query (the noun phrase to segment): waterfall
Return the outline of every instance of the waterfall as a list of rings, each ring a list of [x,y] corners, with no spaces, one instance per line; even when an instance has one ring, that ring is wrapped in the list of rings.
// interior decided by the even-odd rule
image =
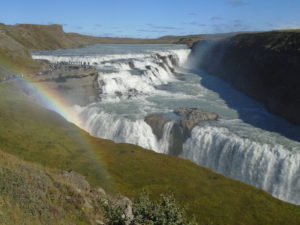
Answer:
[[[156,86],[163,85],[176,81],[176,68],[179,66],[184,64],[190,51],[189,49],[177,49],[179,50],[157,51],[141,54],[125,54],[81,56],[62,56],[37,54],[33,55],[34,59],[46,60],[52,63],[66,63],[84,65],[92,65],[96,66],[99,76],[98,74],[99,95],[100,99],[117,99],[138,97],[144,95],[149,95],[156,91]]]
[[[152,132],[151,127],[147,123],[142,120],[133,121],[129,119],[117,117],[116,115],[112,115],[108,113],[102,112],[99,108],[95,107],[90,107],[88,108],[82,109],[80,114],[82,118],[85,123],[83,128],[87,131],[94,136],[112,140],[116,142],[122,143],[126,143],[135,144],[145,148],[157,151],[159,150],[157,140],[155,136]]]
[[[155,150],[161,153],[168,154],[169,152],[170,141],[171,131],[174,124],[174,121],[169,121],[171,122],[166,123],[163,128],[163,134],[162,138],[158,141],[158,148],[159,149]]]
[[[192,135],[183,146],[183,150],[182,157],[192,160],[198,164],[212,169],[217,172],[229,177],[239,180],[262,189],[270,193],[277,198],[296,204],[300,204],[300,181],[299,177],[300,171],[300,152],[291,152],[281,145],[273,145],[253,141],[246,138],[242,138],[231,132],[227,128],[210,126],[197,126],[192,130]]]
[[[97,67],[98,73],[98,93],[99,101],[84,107],[78,106],[74,107],[80,116],[83,122],[82,128],[88,131],[91,135],[119,142],[131,143],[161,153],[170,154],[170,140],[174,140],[171,132],[174,125],[174,120],[165,123],[158,139],[144,119],[148,114],[168,113],[180,107],[195,107],[218,113],[222,119],[213,123],[202,123],[194,127],[183,145],[179,156],[193,161],[199,165],[209,168],[217,172],[262,189],[280,199],[300,205],[300,144],[274,132],[280,127],[298,133],[300,129],[278,119],[267,112],[259,105],[241,94],[234,92],[230,86],[224,84],[218,78],[212,77],[208,78],[203,74],[195,74],[179,69],[184,65],[190,51],[189,49],[174,49],[176,50],[153,51],[149,52],[143,51],[133,54],[77,54],[72,55],[38,54],[34,55],[34,59],[44,59],[56,63],[69,63],[93,65]],[[202,79],[225,92],[234,100],[235,105],[242,109],[244,120],[240,118],[239,111],[231,108],[219,94],[205,87],[202,83]],[[273,125],[272,133],[263,127],[259,128],[254,125],[262,122]],[[251,125],[247,120],[256,122]]]

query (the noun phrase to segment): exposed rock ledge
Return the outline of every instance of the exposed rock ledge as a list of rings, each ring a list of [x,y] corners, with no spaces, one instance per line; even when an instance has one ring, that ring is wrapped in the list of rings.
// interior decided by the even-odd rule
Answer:
[[[98,84],[97,80],[98,76],[98,72],[94,66],[80,65],[71,64],[65,63],[52,63],[44,62],[48,64],[50,69],[37,73],[33,78],[33,82],[41,82],[45,85],[50,89],[54,90],[62,96],[64,96],[64,100],[70,105],[80,105],[84,106],[92,102],[97,101],[98,97]]]
[[[182,152],[182,146],[185,141],[190,137],[192,129],[201,122],[206,121],[213,121],[218,119],[218,114],[200,109],[194,108],[180,108],[175,110],[171,113],[167,114],[152,114],[145,117],[145,122],[150,125],[154,134],[155,134],[158,140],[161,140],[163,137],[165,127],[167,123],[172,122],[174,123],[170,131],[169,142],[169,148],[167,154],[178,155]]]
[[[193,108],[179,108],[179,109],[174,111],[174,113],[181,117],[180,124],[181,127],[189,132],[200,122],[202,121],[217,120],[219,116],[215,113],[213,112],[209,112],[201,109]]]

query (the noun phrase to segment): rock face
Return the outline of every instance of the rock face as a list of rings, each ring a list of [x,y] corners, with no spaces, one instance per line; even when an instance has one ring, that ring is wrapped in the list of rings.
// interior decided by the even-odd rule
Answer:
[[[54,64],[48,63],[51,69],[40,72],[35,74],[34,79],[35,82],[41,82],[49,88],[56,91],[62,96],[64,96],[64,100],[70,105],[79,105],[84,106],[98,100],[98,96],[100,89],[97,81],[98,73],[95,67],[91,66],[87,66],[67,64]]]
[[[218,118],[218,114],[211,112],[206,111],[201,109],[193,108],[181,108],[179,109],[174,111],[174,113],[182,117],[182,119],[179,123],[181,127],[189,132],[200,122],[202,121],[217,120]]]
[[[159,114],[150,114],[152,115],[148,115],[145,119],[145,122],[151,126],[153,132],[159,140],[160,139],[163,137],[163,129],[166,123],[170,122],[170,119],[164,117],[163,115]]]
[[[300,125],[300,51],[300,32],[267,32],[263,33],[242,34],[219,41],[201,41],[195,44],[192,48],[191,60],[195,61],[197,67],[212,75],[218,76],[228,82],[234,87],[264,104],[269,111],[273,113],[281,116],[293,123]]]
[[[173,122],[172,128],[171,128],[168,139],[169,145],[168,154],[179,156],[182,151],[182,146],[185,141],[190,137],[192,129],[202,121],[210,121],[217,120],[219,116],[215,113],[206,111],[201,109],[193,108],[180,108],[176,110],[170,115],[164,114],[153,114],[149,115],[145,118],[145,122],[151,126],[153,132],[156,136],[158,140],[162,140],[164,133],[164,129],[167,123]]]

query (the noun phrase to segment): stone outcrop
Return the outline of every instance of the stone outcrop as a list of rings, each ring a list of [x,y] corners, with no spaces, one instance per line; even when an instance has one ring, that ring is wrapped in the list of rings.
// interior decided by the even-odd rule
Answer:
[[[201,122],[206,121],[210,121],[217,120],[219,116],[215,113],[206,111],[201,109],[193,108],[180,108],[176,110],[171,114],[154,114],[148,115],[145,119],[145,123],[149,124],[158,140],[162,140],[164,133],[164,129],[167,123],[174,122],[170,132],[168,140],[169,144],[168,154],[176,155],[180,155],[182,151],[182,146],[185,141],[190,137],[192,129]]]
[[[71,105],[77,104],[83,106],[89,104],[98,100],[98,95],[101,90],[97,81],[98,76],[98,72],[94,66],[89,66],[66,64],[54,64],[48,63],[50,69],[39,72],[34,75],[33,80],[35,82],[41,82],[49,88],[57,92],[62,95],[67,103]]]
[[[174,113],[181,117],[183,117],[182,118],[179,123],[182,128],[189,132],[200,122],[203,121],[217,120],[218,118],[218,114],[211,112],[206,111],[201,109],[193,108],[180,108],[176,110],[175,109]]]
[[[191,60],[195,61],[197,67],[212,75],[217,75],[229,83],[234,87],[264,104],[269,111],[282,117],[293,123],[300,125],[300,51],[300,32],[290,32],[270,32],[260,33],[242,34],[219,41],[201,41],[195,44],[192,48]]]
[[[170,122],[170,119],[169,119],[165,117],[161,114],[150,114],[152,115],[148,115],[145,119],[145,122],[150,125],[154,134],[156,135],[157,139],[161,139],[163,136],[163,129],[166,123]]]

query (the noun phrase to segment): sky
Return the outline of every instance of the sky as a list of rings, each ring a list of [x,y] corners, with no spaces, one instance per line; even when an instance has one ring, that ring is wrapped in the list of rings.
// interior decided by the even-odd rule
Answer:
[[[20,23],[43,24],[62,24],[65,32],[74,32],[97,36],[151,38],[169,35],[181,35],[211,33],[220,33],[244,31],[256,31],[300,28],[300,0],[71,0],[2,0],[1,7],[0,22],[11,25]]]

